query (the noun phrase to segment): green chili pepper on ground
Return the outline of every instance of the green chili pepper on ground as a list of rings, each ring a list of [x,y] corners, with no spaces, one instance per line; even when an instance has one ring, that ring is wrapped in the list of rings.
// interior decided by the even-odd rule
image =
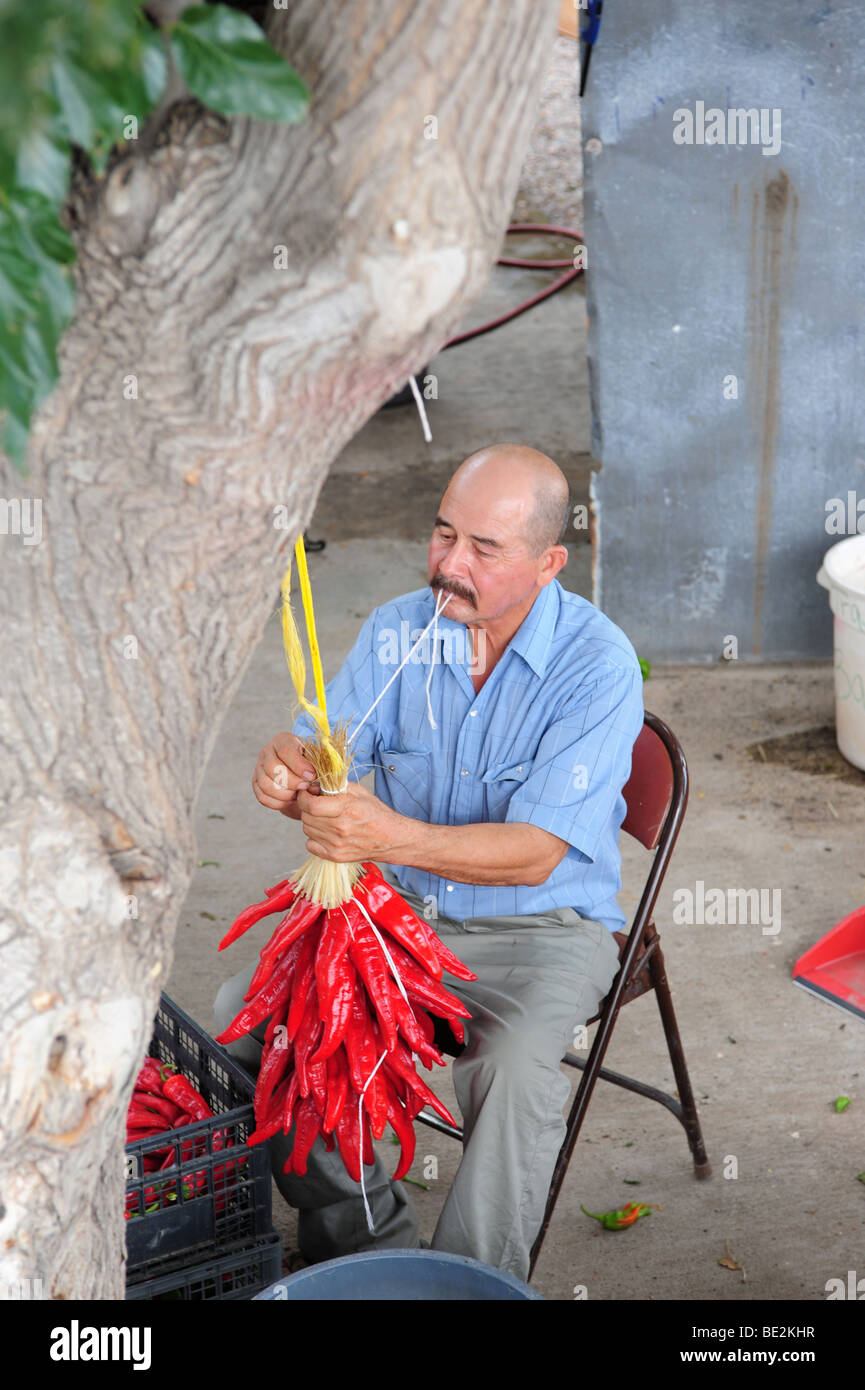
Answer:
[[[647,1204],[633,1201],[626,1204],[624,1208],[598,1214],[588,1212],[581,1204],[581,1209],[586,1215],[598,1220],[605,1229],[614,1230],[620,1230],[631,1226],[640,1218],[649,1214],[651,1209]]]

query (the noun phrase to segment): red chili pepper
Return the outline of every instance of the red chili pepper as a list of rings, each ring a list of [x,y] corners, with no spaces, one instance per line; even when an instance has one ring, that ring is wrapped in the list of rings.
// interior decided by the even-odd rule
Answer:
[[[315,973],[320,1015],[325,1022],[329,1019],[332,1009],[332,1003],[343,979],[342,969],[350,944],[349,918],[345,910],[341,908],[327,912],[319,937],[315,959]]]
[[[388,1080],[392,1083],[392,1073],[397,1073],[412,1090],[422,1099],[423,1103],[430,1106],[444,1119],[452,1125],[456,1123],[445,1105],[417,1074],[408,1051],[402,1044],[398,1044],[397,1048],[389,1054],[384,1066],[388,1074]]]
[[[272,978],[258,993],[255,999],[240,1012],[228,1027],[216,1038],[217,1042],[224,1045],[234,1041],[250,1031],[272,1013],[274,1009],[282,1005],[288,997],[292,984],[292,972],[279,965]]]
[[[136,1129],[150,1129],[156,1132],[162,1132],[168,1127],[164,1117],[142,1107],[132,1104],[127,1114],[127,1130]]]
[[[430,1008],[445,1019],[453,1016],[471,1018],[470,1010],[456,997],[437,983],[428,979],[405,950],[395,944],[389,949],[409,998]]]
[[[269,954],[266,946],[262,952],[260,962],[254,973],[244,998],[247,1001],[251,1000],[272,976],[279,963],[285,968],[294,967],[303,939],[303,933],[297,933],[294,940],[286,949],[275,954]]]
[[[297,895],[287,880],[281,887],[276,889],[271,896],[267,896],[264,901],[247,907],[237,918],[219,945],[219,950],[223,950],[241,936],[263,917],[282,910],[291,905]]]
[[[363,1165],[372,1165],[375,1161],[375,1157],[370,1130],[370,1118],[366,1111],[363,1111],[361,1118]]]
[[[401,1149],[401,1157],[393,1176],[394,1180],[398,1180],[405,1176],[409,1169],[413,1160],[415,1151],[415,1132],[411,1121],[403,1109],[391,1083],[387,1082],[386,1086],[388,1101],[387,1112],[388,1120],[400,1141]]]
[[[382,1050],[377,1046],[373,1030],[373,1025],[363,1001],[363,991],[358,983],[344,1040],[351,1084],[359,1097],[363,1092],[363,1105],[371,1117],[373,1133],[380,1138],[387,1121],[387,1098],[380,1072],[375,1069]]]
[[[290,887],[294,891],[293,881],[287,878],[272,887],[265,890],[265,894],[267,898],[271,898],[275,896],[283,890]]]
[[[282,1119],[282,1127],[285,1134],[290,1133],[295,1108],[300,1096],[297,1072],[293,1071],[287,1088]]]
[[[257,1122],[255,1130],[250,1134],[247,1140],[247,1146],[253,1146],[268,1139],[278,1132],[283,1129],[283,1122],[285,1107],[290,1085],[290,1079],[285,1079],[275,1089],[271,1099],[269,1113],[261,1120]]]
[[[317,1000],[313,984],[309,992],[306,1009],[294,1043],[294,1062],[301,1095],[304,1099],[309,1095],[310,1085],[307,1067],[310,1055],[317,1046],[323,1026],[318,1015]]]
[[[324,1019],[322,1040],[314,1056],[310,1058],[310,1067],[323,1063],[333,1054],[343,1041],[351,1010],[356,986],[356,974],[350,960],[345,959],[341,962],[339,983],[331,998],[328,1014],[322,1014],[320,999],[318,1003],[318,1013]]]
[[[324,912],[321,906],[312,902],[305,898],[299,897],[291,910],[278,926],[262,953],[262,958],[267,960],[276,959],[299,937],[317,922]]]
[[[435,1034],[435,1027],[434,1022],[430,1015],[424,1009],[413,1007],[412,1010],[418,1025],[426,1040],[429,1044],[434,1044]]]
[[[164,1088],[164,1094],[189,1114],[197,1121],[211,1118],[214,1112],[200,1094],[182,1074],[177,1074],[166,1081]]]
[[[473,981],[478,978],[446,945],[434,929],[430,928],[428,933],[430,944],[443,970],[458,978],[467,981]]]
[[[268,1112],[272,1096],[278,1084],[286,1075],[293,1061],[293,1047],[289,1044],[284,1047],[270,1049],[263,1054],[254,1094],[254,1114],[259,1125]]]
[[[391,1000],[390,977],[386,961],[379,944],[360,912],[352,902],[346,905],[351,919],[354,936],[350,946],[351,959],[366,987],[367,995],[374,1009],[383,1033],[386,1049],[395,1046],[397,1033],[396,1021]]]
[[[367,884],[362,880],[355,886],[354,895],[366,909],[374,922],[409,951],[434,980],[441,980],[442,968],[429,940],[429,933],[425,923],[413,912],[384,880]]]
[[[427,1042],[425,1035],[420,1026],[412,1006],[398,996],[392,1000],[400,1032],[408,1044],[412,1052],[418,1055],[426,1067],[430,1068],[434,1060],[438,1065],[444,1065],[444,1057],[433,1044]]]
[[[156,1094],[161,1094],[164,1079],[157,1064],[148,1058],[139,1073],[135,1085],[136,1089],[143,1089]]]
[[[281,1051],[291,1046],[286,1027],[287,1021],[289,1000],[285,1000],[283,1004],[274,1009],[265,1031],[264,1046],[269,1049],[272,1045]],[[277,1032],[280,1028],[282,1032],[277,1040]]]
[[[320,1131],[320,1121],[313,1099],[310,1097],[300,1102],[295,1120],[295,1133],[292,1151],[285,1163],[283,1171],[287,1173],[292,1171],[299,1176],[305,1176],[307,1169],[307,1157]]]
[[[145,1138],[151,1138],[163,1133],[164,1129],[160,1127],[137,1125],[127,1125],[126,1138],[126,1143],[133,1143]]]
[[[307,1073],[311,1097],[320,1116],[324,1115],[327,1104],[327,1062],[316,1064],[309,1062],[307,1066]]]
[[[136,1090],[133,1094],[132,1104],[148,1110],[172,1123],[183,1112],[176,1104],[162,1096],[157,1096],[147,1091]]]
[[[344,1046],[341,1045],[327,1061],[327,1102],[322,1122],[322,1131],[329,1136],[334,1129],[349,1095],[350,1081]]]
[[[303,938],[299,955],[295,964],[286,1027],[288,1040],[294,1041],[306,1009],[309,988],[314,986],[315,970],[315,937],[310,933]]]
[[[335,1128],[335,1134],[340,1153],[349,1176],[356,1182],[361,1182],[360,1146],[360,1135],[358,1123],[357,1106],[352,1097],[344,1106]]]

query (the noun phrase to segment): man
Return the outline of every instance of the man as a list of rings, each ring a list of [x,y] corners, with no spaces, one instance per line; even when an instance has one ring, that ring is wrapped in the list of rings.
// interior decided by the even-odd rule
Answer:
[[[559,1063],[579,1026],[595,1013],[619,969],[614,932],[626,923],[615,898],[621,882],[618,840],[632,750],[643,721],[642,678],[637,658],[624,633],[585,600],[562,589],[555,577],[568,558],[561,540],[569,513],[567,481],[552,459],[528,447],[506,444],[481,450],[463,462],[446,489],[429,548],[429,586],[375,609],[326,694],[330,720],[352,720],[355,777],[375,767],[375,795],[352,779],[341,796],[320,796],[300,738],[312,726],[304,718],[261,751],[252,782],[260,803],[302,821],[310,853],[338,862],[378,860],[390,881],[478,976],[476,983],[444,981],[471,1009],[466,1049],[453,1063],[453,1078],[465,1130],[464,1154],[437,1226],[432,1247],[471,1256],[525,1278],[564,1128],[562,1111],[570,1088]],[[418,1225],[405,1190],[376,1165],[367,1185],[377,1235],[369,1236],[358,1187],[318,1140],[305,1178],[281,1177],[281,1166],[292,1141],[274,1140],[274,1168],[282,1193],[299,1209],[299,1240],[306,1259],[322,1259],[373,1246],[416,1246]],[[396,634],[422,631],[445,604],[417,659],[408,661],[394,681]],[[221,1027],[236,1013],[251,974],[247,969],[223,987],[214,1009]],[[256,1042],[244,1039],[246,1059],[256,1064]]]

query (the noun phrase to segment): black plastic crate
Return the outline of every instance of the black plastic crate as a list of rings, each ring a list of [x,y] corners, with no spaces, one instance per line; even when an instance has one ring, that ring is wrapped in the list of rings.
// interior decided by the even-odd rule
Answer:
[[[233,1247],[194,1264],[186,1263],[127,1287],[126,1300],[230,1301],[249,1300],[282,1277],[282,1242],[279,1234],[273,1233],[269,1237],[250,1243],[239,1243]]]
[[[254,1082],[242,1068],[168,997],[163,994],[148,1052],[181,1071],[206,1099],[215,1117],[127,1144],[126,1208],[133,1213],[126,1219],[127,1285],[154,1278],[168,1258],[174,1268],[178,1254],[188,1254],[188,1262],[221,1256],[223,1250],[271,1233],[271,1176],[267,1144],[248,1147],[247,1140],[254,1127],[253,1106]],[[144,1172],[143,1157],[169,1145],[175,1148],[175,1164],[159,1173]]]

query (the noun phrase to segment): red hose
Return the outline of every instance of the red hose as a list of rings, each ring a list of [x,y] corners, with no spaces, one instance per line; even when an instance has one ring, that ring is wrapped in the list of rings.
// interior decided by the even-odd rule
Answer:
[[[583,273],[584,266],[574,266],[572,260],[537,261],[507,257],[499,257],[496,264],[525,268],[549,270],[567,268],[566,272],[545,289],[497,318],[456,336],[444,344],[441,351],[482,335],[510,321],[559,291]],[[570,238],[579,243],[583,241],[582,235],[571,229],[544,224],[510,224],[506,234],[529,233],[552,235]]]

